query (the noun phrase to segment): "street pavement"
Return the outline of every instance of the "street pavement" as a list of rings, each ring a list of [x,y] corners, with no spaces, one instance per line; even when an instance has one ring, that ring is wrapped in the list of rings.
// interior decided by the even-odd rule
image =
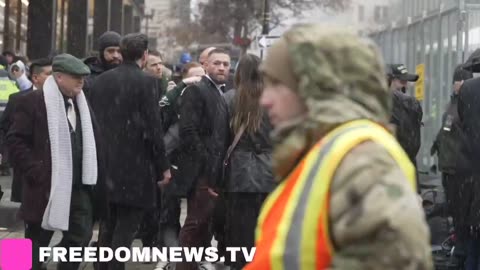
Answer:
[[[4,193],[3,197],[0,201],[0,240],[4,239],[19,238],[24,238],[24,229],[22,221],[17,218],[17,213],[20,205],[17,203],[10,202],[11,186],[11,182],[12,178],[9,176],[2,176],[0,179],[0,184]],[[155,264],[146,264],[130,262],[126,264],[126,270],[152,270],[155,268]],[[62,236],[60,232],[55,232],[49,246],[54,246],[60,242]],[[182,227],[186,217],[186,201],[182,200],[181,222]],[[93,263],[83,263],[79,269],[82,270],[93,270]],[[92,241],[96,241],[98,238],[98,225],[96,225],[93,232]],[[50,262],[47,264],[48,270],[56,270],[56,263]],[[215,265],[217,270],[229,269],[222,264]],[[133,244],[134,247],[142,247],[141,241],[137,239]],[[212,239],[212,246],[216,246],[217,242]]]
[[[24,236],[23,223],[17,217],[17,212],[19,208],[19,204],[17,203],[10,202],[11,186],[11,176],[6,177],[2,176],[0,179],[0,184],[4,193],[4,195],[0,202],[0,239],[13,238],[23,238]],[[432,234],[432,245],[439,245],[446,237],[448,229],[444,221],[445,219],[439,218],[429,219],[429,223]],[[442,202],[444,199],[443,190],[441,186],[441,181],[439,177],[433,176],[420,175],[420,182],[429,185],[434,186],[438,193],[436,200]],[[152,270],[155,268],[155,264],[127,263],[126,270]],[[181,225],[183,225],[186,215],[186,201],[182,200]],[[57,244],[61,239],[61,233],[56,232],[53,237],[50,245],[53,246]],[[80,268],[82,270],[93,270],[93,263],[83,263]],[[98,237],[98,226],[95,226],[93,234],[92,241],[95,241]],[[56,269],[56,264],[52,262],[47,264],[48,270],[52,270]],[[135,240],[133,246],[137,247],[141,247],[141,243],[139,240]],[[216,266],[217,270],[224,269],[229,269],[220,264]],[[217,242],[213,240],[211,245],[216,246]]]

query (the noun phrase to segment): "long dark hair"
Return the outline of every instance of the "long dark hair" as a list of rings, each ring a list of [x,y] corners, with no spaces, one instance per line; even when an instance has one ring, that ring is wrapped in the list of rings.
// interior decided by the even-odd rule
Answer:
[[[236,90],[234,102],[233,116],[231,122],[232,129],[236,135],[242,124],[246,125],[246,132],[250,133],[250,134],[255,132],[259,129],[262,119],[263,112],[259,102],[263,89],[263,79],[260,73],[259,68],[261,61],[259,57],[251,54],[247,54],[241,58],[239,62],[235,73],[234,82]]]

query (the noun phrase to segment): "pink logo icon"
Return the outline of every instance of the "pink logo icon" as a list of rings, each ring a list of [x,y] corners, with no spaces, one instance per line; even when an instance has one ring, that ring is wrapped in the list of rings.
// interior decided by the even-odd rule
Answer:
[[[3,270],[28,270],[32,268],[32,241],[29,239],[5,239],[0,241],[0,268]]]

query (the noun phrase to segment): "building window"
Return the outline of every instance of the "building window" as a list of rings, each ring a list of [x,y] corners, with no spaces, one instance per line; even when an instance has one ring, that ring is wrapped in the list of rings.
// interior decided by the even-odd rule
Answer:
[[[363,22],[365,18],[365,9],[363,5],[359,5],[358,8],[358,18],[359,22]]]
[[[382,9],[381,6],[375,6],[374,9],[374,21],[378,23],[379,22],[381,22],[382,16],[381,11],[382,13]]]

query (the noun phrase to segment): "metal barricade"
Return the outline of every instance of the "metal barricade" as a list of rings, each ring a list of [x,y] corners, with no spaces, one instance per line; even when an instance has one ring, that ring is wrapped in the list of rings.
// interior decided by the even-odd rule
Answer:
[[[443,114],[452,94],[453,74],[455,67],[466,60],[474,50],[480,48],[480,0],[395,0],[391,5],[392,21],[382,30],[371,35],[381,49],[386,63],[405,63],[411,72],[424,68],[424,87],[410,87],[409,92],[420,100],[424,111],[422,135],[422,147],[417,158],[420,169],[426,170],[435,163],[435,159],[430,156],[430,148],[440,127]]]

